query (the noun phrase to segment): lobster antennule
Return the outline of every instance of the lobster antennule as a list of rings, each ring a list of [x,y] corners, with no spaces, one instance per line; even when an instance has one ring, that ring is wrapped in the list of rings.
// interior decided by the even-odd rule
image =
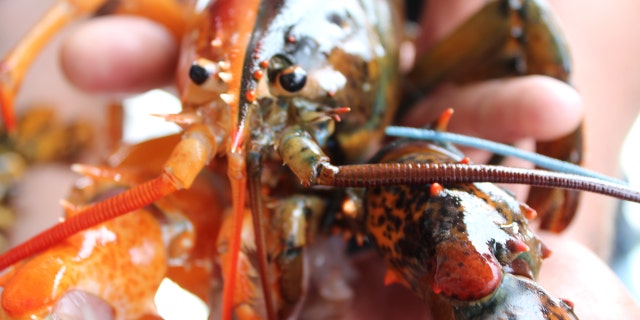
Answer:
[[[519,158],[530,162],[538,166],[549,170],[586,176],[618,184],[624,184],[623,181],[595,172],[569,162],[563,161],[540,154],[519,149],[508,145],[479,138],[444,131],[421,128],[416,128],[397,126],[390,126],[385,129],[385,133],[390,136],[408,138],[412,139],[451,143],[489,151],[499,155]]]
[[[261,192],[262,156],[261,152],[257,151],[249,151],[248,162],[249,187],[250,201],[253,224],[258,264],[258,270],[260,274],[260,279],[265,302],[265,306],[267,319],[276,319],[272,292],[269,283],[268,262],[267,260],[265,211]]]

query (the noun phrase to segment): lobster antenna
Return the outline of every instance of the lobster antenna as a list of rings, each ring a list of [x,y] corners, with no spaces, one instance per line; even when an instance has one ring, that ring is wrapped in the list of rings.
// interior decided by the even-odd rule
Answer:
[[[595,178],[565,173],[534,169],[511,168],[502,166],[449,163],[379,163],[375,164],[348,165],[333,167],[321,167],[318,184],[337,187],[372,187],[394,185],[418,185],[434,183],[451,184],[483,182],[514,184],[526,184],[541,187],[558,188],[585,191],[610,196],[624,200],[640,203],[640,192],[623,185]]]
[[[489,151],[504,156],[519,158],[530,162],[542,168],[554,171],[584,176],[607,181],[615,184],[626,185],[625,182],[584,168],[574,164],[549,157],[533,152],[523,150],[504,144],[465,135],[420,128],[415,128],[396,126],[390,126],[386,128],[386,134],[390,136],[421,140],[428,140],[443,143],[452,143]]]
[[[255,240],[257,258],[261,284],[265,302],[266,315],[268,320],[272,320],[276,319],[272,294],[268,269],[266,242],[265,232],[267,229],[265,221],[264,203],[261,192],[262,152],[251,151],[247,154],[249,160],[247,164],[249,193]]]

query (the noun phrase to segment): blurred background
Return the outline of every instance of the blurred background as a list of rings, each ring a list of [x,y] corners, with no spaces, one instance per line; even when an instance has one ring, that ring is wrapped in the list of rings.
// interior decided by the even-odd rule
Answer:
[[[620,213],[616,221],[617,227],[615,249],[611,262],[612,267],[634,296],[637,302],[640,303],[640,203],[621,203]],[[640,122],[637,118],[629,134],[625,140],[621,156],[621,160],[622,170],[629,181],[629,185],[640,191],[640,169],[638,166],[638,159],[640,159],[640,147],[638,141],[640,141]]]

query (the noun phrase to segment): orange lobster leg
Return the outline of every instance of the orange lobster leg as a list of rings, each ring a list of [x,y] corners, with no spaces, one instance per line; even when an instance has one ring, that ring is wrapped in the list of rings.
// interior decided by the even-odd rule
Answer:
[[[142,208],[167,195],[181,189],[189,188],[200,171],[213,156],[217,145],[210,131],[203,127],[195,126],[185,133],[184,137],[173,151],[160,176],[106,200],[90,205],[63,222],[41,233],[31,240],[12,249],[0,257],[0,269],[3,269],[23,259],[40,252],[62,241],[73,234],[127,213],[136,209]]]
[[[40,21],[22,40],[8,55],[5,59],[0,62],[0,106],[2,109],[2,115],[7,128],[10,132],[14,130],[16,125],[13,107],[15,96],[27,70],[37,55],[52,37],[67,24],[81,16],[96,10],[106,0],[94,0],[90,1],[59,1],[53,7],[49,9],[45,15]]]
[[[0,63],[0,107],[7,130],[11,132],[15,130],[14,98],[29,67],[42,49],[59,31],[70,23],[82,17],[93,13],[100,9],[108,0],[61,0],[51,7],[39,21],[18,44]],[[120,4],[108,13],[129,13],[149,17],[164,25],[179,39],[184,29],[184,16],[180,4],[172,0],[128,0]]]
[[[184,33],[186,24],[184,6],[183,1],[171,0],[119,0],[116,7],[112,9],[105,6],[105,13],[110,14],[127,14],[145,17],[151,20],[161,24],[167,28],[174,35],[176,39],[180,39]]]

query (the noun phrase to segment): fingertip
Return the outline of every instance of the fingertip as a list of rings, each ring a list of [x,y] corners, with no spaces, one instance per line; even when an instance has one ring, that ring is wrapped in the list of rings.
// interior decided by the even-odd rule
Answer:
[[[173,75],[177,58],[178,47],[175,39],[165,28],[147,19],[123,16],[110,16],[93,19],[89,21],[69,36],[64,42],[62,47],[61,58],[62,69],[68,78],[73,84],[86,91],[100,93],[127,93],[143,91],[169,83]]]
[[[484,81],[461,86],[448,85],[439,89],[427,98],[417,104],[414,109],[410,110],[407,117],[409,125],[421,126],[429,122],[416,123],[417,119],[431,119],[445,108],[453,108],[455,112],[448,130],[504,142],[512,143],[525,138],[531,138],[544,141],[560,137],[574,131],[582,120],[584,113],[582,99],[575,89],[565,83],[548,76],[532,76]]]
[[[495,107],[492,109],[494,116],[504,121],[505,125],[511,127],[512,135],[517,138],[531,137],[541,141],[551,140],[573,132],[579,125],[583,119],[584,113],[582,98],[574,88],[564,82],[545,76],[536,75],[509,80],[505,89],[497,99]]]

